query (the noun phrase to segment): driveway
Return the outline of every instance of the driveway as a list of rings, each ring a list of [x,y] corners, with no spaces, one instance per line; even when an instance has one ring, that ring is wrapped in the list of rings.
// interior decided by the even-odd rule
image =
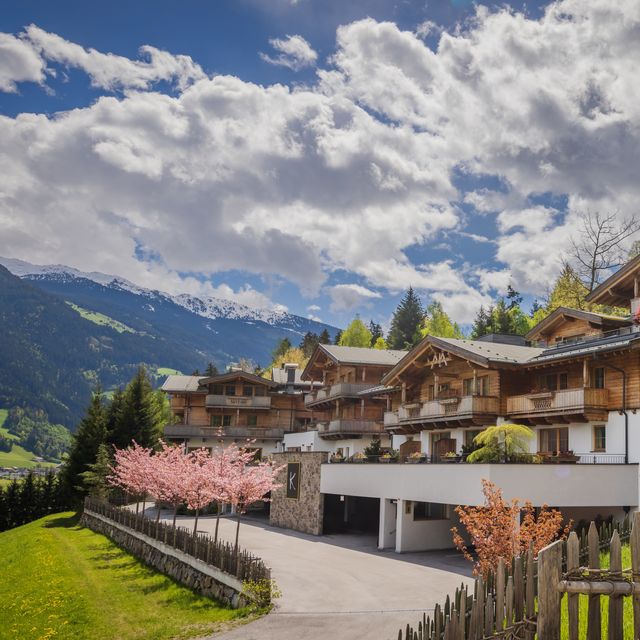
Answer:
[[[272,569],[272,575],[282,593],[273,612],[264,618],[215,637],[220,640],[283,640],[304,638],[308,640],[358,640],[363,637],[395,640],[399,628],[421,619],[423,611],[429,611],[463,582],[471,584],[470,564],[453,551],[397,554],[391,551],[378,552],[374,536],[348,534],[317,537],[272,527],[258,520],[243,520],[240,530],[240,545],[262,558]],[[233,542],[235,534],[235,520],[221,519],[220,536]],[[213,533],[216,518],[200,518],[198,531]],[[193,518],[179,518],[182,526],[192,525]]]

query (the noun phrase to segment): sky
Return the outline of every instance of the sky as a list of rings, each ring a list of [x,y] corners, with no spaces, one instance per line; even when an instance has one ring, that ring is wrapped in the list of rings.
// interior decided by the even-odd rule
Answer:
[[[459,324],[469,325],[478,309],[504,293],[509,284],[524,295],[525,307],[549,291],[585,211],[615,212],[622,218],[637,214],[640,186],[640,3],[635,0],[574,0],[501,4],[448,0],[285,0],[88,2],[5,2],[0,20],[0,255],[40,264],[59,264],[121,276],[143,286],[168,292],[218,296],[254,306],[280,308],[342,327],[356,314],[386,325],[407,286],[414,286],[425,303],[436,299]]]

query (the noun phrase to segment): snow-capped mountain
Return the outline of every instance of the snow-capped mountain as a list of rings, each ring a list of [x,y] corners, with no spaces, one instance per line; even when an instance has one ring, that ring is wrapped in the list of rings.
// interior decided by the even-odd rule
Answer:
[[[63,265],[36,265],[20,260],[0,257],[0,264],[19,277],[34,281],[42,280],[46,281],[69,282],[81,279],[92,281],[107,288],[124,291],[148,298],[162,298],[169,300],[195,314],[207,319],[226,319],[253,322],[258,321],[274,326],[284,326],[295,331],[306,332],[307,319],[279,310],[250,307],[232,300],[213,297],[199,297],[188,294],[171,295],[157,290],[145,289],[123,278],[98,272],[85,272]]]

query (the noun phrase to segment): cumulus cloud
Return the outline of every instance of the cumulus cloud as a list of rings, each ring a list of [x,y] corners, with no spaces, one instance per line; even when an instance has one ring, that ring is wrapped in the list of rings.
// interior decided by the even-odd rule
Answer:
[[[269,43],[279,55],[273,56],[261,52],[260,57],[266,62],[273,65],[284,66],[296,71],[315,65],[318,56],[316,52],[302,36],[294,35],[281,39],[270,39]]]
[[[31,27],[24,38],[45,59],[84,68],[97,86],[138,88],[119,97],[102,97],[88,107],[53,116],[22,114],[14,118],[0,117],[0,252],[50,262],[71,262],[80,268],[160,280],[187,271],[205,275],[230,269],[281,275],[315,296],[331,272],[344,271],[369,292],[405,290],[409,284],[440,301],[457,320],[469,321],[475,309],[503,286],[506,272],[518,290],[539,295],[554,278],[581,209],[619,211],[621,216],[635,215],[640,193],[640,101],[637,69],[640,62],[640,5],[634,0],[560,0],[548,6],[540,19],[531,19],[511,10],[478,7],[473,21],[451,33],[442,31],[437,49],[431,50],[416,33],[400,30],[395,24],[366,19],[339,28],[331,63],[318,70],[318,83],[304,87],[260,86],[229,76],[205,77],[195,63],[168,54],[142,62],[97,53]],[[465,232],[466,220],[474,215],[496,223],[495,246],[484,243],[496,263],[480,275],[472,264],[410,259],[410,248],[436,245],[442,232]],[[490,178],[493,187],[464,192],[454,176],[461,174],[480,179]],[[156,79],[173,79],[180,89],[176,95],[145,91]],[[152,267],[135,256],[140,245],[162,259]],[[34,64],[22,76],[41,83],[45,68]],[[275,48],[284,57],[294,55],[293,36]],[[17,72],[4,73],[2,86],[11,90],[19,80]],[[349,285],[333,299],[341,306],[345,296],[359,293]],[[564,206],[539,204],[546,194]],[[308,52],[299,59],[315,65],[317,58]],[[459,202],[472,211],[462,217]],[[376,300],[360,293],[360,303]]]
[[[383,297],[380,293],[354,283],[337,284],[329,288],[329,293],[331,297],[331,309],[336,312],[343,311],[352,311],[360,307],[370,305],[371,300]]]
[[[42,83],[45,78],[45,62],[29,43],[6,33],[0,33],[0,91],[17,92],[17,83],[26,82]]]

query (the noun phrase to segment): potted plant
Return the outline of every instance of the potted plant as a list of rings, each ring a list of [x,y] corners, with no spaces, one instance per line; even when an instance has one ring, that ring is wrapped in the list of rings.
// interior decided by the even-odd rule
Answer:
[[[370,462],[376,462],[381,454],[382,450],[380,439],[376,437],[372,439],[371,443],[364,449],[364,453],[367,457]]]
[[[379,462],[384,463],[388,463],[397,462],[398,452],[394,450],[388,450],[379,456]]]
[[[426,458],[426,454],[419,452],[411,452],[407,457],[406,462],[412,464],[416,464],[424,462]]]
[[[576,456],[572,450],[566,451],[560,451],[556,452],[554,456],[550,457],[550,461],[558,463],[570,464],[574,464],[578,462],[581,456]]]
[[[442,461],[448,463],[456,463],[460,461],[461,460],[461,456],[456,453],[457,452],[452,451],[445,453],[442,458]]]
[[[344,457],[341,453],[337,452],[333,454],[332,454],[330,458],[330,462],[333,463],[340,463],[344,462]]]
[[[367,455],[363,452],[356,452],[352,457],[352,462],[357,463],[364,463],[368,461],[368,459]]]

